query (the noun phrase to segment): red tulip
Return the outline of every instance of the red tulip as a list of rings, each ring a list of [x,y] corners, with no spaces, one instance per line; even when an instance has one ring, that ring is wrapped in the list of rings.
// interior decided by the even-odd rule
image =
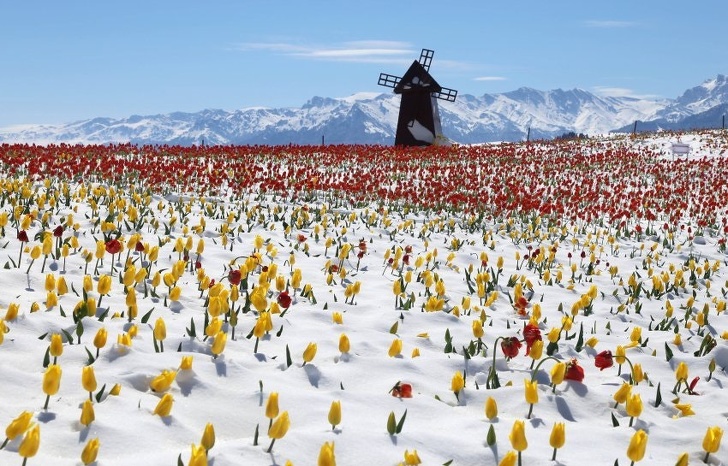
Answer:
[[[506,358],[510,359],[518,355],[519,350],[522,345],[520,341],[517,337],[510,337],[504,338],[501,342],[501,348]]]
[[[235,269],[230,271],[228,275],[228,279],[231,285],[236,285],[236,286],[240,284],[242,277],[241,271],[239,269]]]
[[[58,225],[53,231],[53,236],[57,238],[62,236],[64,232],[64,228],[62,225]]]
[[[603,370],[612,367],[614,363],[612,352],[609,350],[605,350],[595,355],[595,366],[601,370]]]
[[[21,242],[28,242],[29,240],[27,233],[25,230],[20,230],[17,235],[17,239]]]
[[[569,380],[573,380],[578,382],[582,382],[584,378],[584,372],[583,368],[579,365],[577,360],[573,359],[568,363],[565,373],[564,379]]]
[[[536,340],[542,340],[542,336],[540,330],[535,324],[529,323],[524,328],[523,333],[526,344],[526,355],[528,355],[531,347]]]
[[[282,291],[278,296],[277,301],[280,306],[285,309],[287,309],[291,306],[292,302],[292,298],[290,296],[286,291]]]
[[[111,239],[105,243],[105,248],[108,253],[114,255],[120,252],[121,248],[121,243],[116,239]]]
[[[412,398],[412,388],[411,384],[397,382],[394,387],[390,391],[392,396],[400,398]]]

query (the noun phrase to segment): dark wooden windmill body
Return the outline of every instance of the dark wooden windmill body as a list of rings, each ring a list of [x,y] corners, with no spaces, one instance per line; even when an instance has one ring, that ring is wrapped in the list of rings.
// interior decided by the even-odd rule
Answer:
[[[419,60],[414,61],[407,71],[402,77],[381,73],[377,84],[384,86],[394,88],[394,92],[401,95],[401,100],[395,141],[395,145],[414,146],[424,146],[434,144],[443,139],[442,131],[437,103],[437,99],[454,102],[458,91],[440,86],[428,72],[435,51],[423,49]]]

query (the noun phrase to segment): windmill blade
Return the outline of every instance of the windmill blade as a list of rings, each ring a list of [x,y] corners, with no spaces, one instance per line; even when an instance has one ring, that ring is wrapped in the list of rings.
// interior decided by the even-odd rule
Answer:
[[[400,81],[402,77],[392,75],[385,73],[380,73],[378,84],[382,86],[388,87],[395,88]]]
[[[426,49],[422,49],[421,54],[419,60],[419,62],[423,67],[428,72],[434,55],[434,50]]]
[[[443,88],[438,92],[432,93],[433,96],[439,99],[451,102],[454,102],[456,99],[458,91],[453,89],[447,88]]]

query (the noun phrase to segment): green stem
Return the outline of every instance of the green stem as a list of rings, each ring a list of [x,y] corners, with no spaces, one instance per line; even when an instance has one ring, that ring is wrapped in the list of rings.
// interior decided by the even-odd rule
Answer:
[[[272,439],[272,440],[267,450],[267,453],[269,453],[271,452],[276,439]]]
[[[561,362],[558,359],[552,356],[548,356],[545,358],[541,359],[535,369],[532,371],[531,375],[531,379],[532,383],[536,378],[536,375],[538,371],[542,364],[548,360],[553,360],[557,362]]]
[[[518,466],[522,466],[522,455],[521,451],[518,451]]]
[[[9,438],[6,437],[4,442],[3,442],[1,446],[0,444],[0,449],[2,449],[6,446],[9,441]]]
[[[27,462],[27,459],[29,458],[25,457],[24,458],[21,466],[26,466]]]
[[[707,464],[710,452],[707,452],[706,450],[706,454],[703,461]]]
[[[50,396],[51,395],[47,395],[43,408],[43,410],[47,410],[49,402]]]
[[[529,410],[527,415],[527,419],[530,419],[531,417],[534,405],[533,403],[531,404],[530,405]]]
[[[553,450],[553,454],[551,460],[551,461],[555,461],[556,460],[557,448],[554,448]]]

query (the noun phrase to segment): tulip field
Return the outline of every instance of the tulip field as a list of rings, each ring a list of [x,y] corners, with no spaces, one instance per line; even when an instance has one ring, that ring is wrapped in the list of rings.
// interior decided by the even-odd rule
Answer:
[[[412,149],[374,146],[267,146],[0,145],[0,430],[0,465],[181,465],[185,466],[482,465],[728,465],[728,330],[728,132],[700,132]],[[674,156],[669,147],[678,140],[691,146],[691,154]]]

